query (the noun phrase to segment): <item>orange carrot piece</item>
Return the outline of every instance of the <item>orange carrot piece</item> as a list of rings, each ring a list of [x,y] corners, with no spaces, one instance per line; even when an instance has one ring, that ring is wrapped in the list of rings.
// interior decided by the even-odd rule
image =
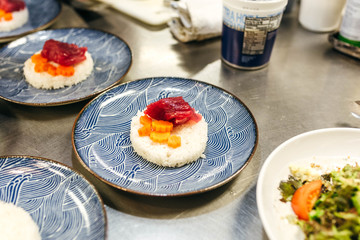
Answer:
[[[49,71],[48,70],[49,66],[53,66],[49,63],[43,63],[43,67],[44,65],[43,70],[45,72]]]
[[[75,72],[75,70],[73,66],[65,66],[59,65],[56,69],[56,73],[57,75],[61,75],[69,77],[69,76],[73,76]]]
[[[170,137],[169,135],[168,142],[169,143],[167,143],[169,147],[176,148],[181,146],[181,137],[176,135],[171,135]]]
[[[38,73],[43,72],[43,70],[44,64],[35,64],[34,70],[36,70],[34,71]]]
[[[9,14],[2,9],[0,9],[0,21],[4,20],[7,21],[6,18],[10,17],[5,15]],[[11,17],[12,19],[12,16],[10,12]]]
[[[74,75],[75,71],[74,67],[72,66],[68,66],[58,65],[57,67],[47,62],[49,61],[45,58],[40,55],[42,54],[34,54],[31,58],[31,60],[35,65],[34,71],[39,73],[42,72],[46,72],[51,75],[53,76],[62,75],[67,77],[72,76]]]
[[[167,142],[170,135],[170,132],[161,132],[151,131],[150,134],[150,139],[155,142],[161,143],[165,143]]]
[[[55,76],[57,76],[56,69],[56,67],[50,64],[49,65],[47,71],[50,75]]]
[[[140,117],[140,123],[143,125],[151,125],[152,121],[152,120],[149,116],[145,115],[144,115]]]
[[[157,132],[171,132],[173,129],[173,123],[167,121],[159,120],[155,120],[153,121],[152,122],[152,129]]]
[[[45,63],[49,61],[45,58],[40,55],[42,54],[35,54],[33,55],[32,55],[31,59],[33,63],[37,64],[38,63]]]
[[[138,129],[139,136],[143,137],[144,136],[150,136],[151,131],[151,127],[148,123],[148,125],[144,125],[144,126]]]
[[[5,21],[11,21],[13,18],[11,11],[10,13],[5,13],[4,17]]]
[[[42,72],[46,72],[48,69],[50,65],[51,64],[46,63],[42,63],[40,62],[36,64],[35,65],[34,70],[39,73]]]

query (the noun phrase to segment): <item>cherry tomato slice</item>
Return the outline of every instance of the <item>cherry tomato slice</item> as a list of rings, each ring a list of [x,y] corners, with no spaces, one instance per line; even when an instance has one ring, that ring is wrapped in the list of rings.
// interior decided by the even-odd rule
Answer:
[[[309,212],[310,212],[319,196],[321,189],[322,185],[322,181],[320,180],[316,180],[305,184],[296,190],[293,196],[291,203],[292,208],[295,213],[298,217],[300,219],[305,220],[309,220]]]

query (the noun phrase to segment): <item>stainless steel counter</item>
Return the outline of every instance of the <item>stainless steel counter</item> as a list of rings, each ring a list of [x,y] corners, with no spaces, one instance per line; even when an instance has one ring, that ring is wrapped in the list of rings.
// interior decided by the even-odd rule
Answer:
[[[238,97],[249,107],[257,122],[259,130],[259,143],[255,155],[246,168],[231,182],[213,191],[198,195],[180,198],[147,198],[125,193],[118,199],[119,210],[106,206],[108,221],[108,239],[205,239],[266,239],[258,213],[256,203],[256,181],[262,165],[269,154],[282,142],[298,134],[315,129],[334,127],[360,127],[360,120],[353,117],[350,113],[353,101],[360,99],[360,61],[349,57],[333,50],[327,39],[328,35],[310,32],[303,29],[297,21],[298,6],[289,14],[284,15],[277,37],[270,62],[266,68],[255,71],[246,71],[236,70],[223,64],[220,60],[221,38],[185,44],[174,39],[166,26],[162,27],[150,27],[118,12],[99,5],[93,6],[91,11],[79,9],[64,5],[63,13],[58,20],[51,28],[72,27],[87,27],[100,29],[116,34],[128,43],[133,53],[133,64],[124,81],[156,76],[173,76],[194,78],[214,84],[231,92]],[[63,106],[42,108],[19,105],[0,100],[0,155],[29,155],[49,158],[72,166],[71,130],[77,114],[88,101]]]

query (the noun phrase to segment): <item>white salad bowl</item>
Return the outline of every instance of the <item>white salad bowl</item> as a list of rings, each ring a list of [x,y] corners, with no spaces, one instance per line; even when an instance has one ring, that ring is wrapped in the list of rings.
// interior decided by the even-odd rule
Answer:
[[[264,163],[260,172],[257,184],[257,191],[256,189],[258,211],[266,233],[271,240],[294,239],[304,239],[304,235],[299,227],[288,222],[287,216],[294,214],[289,203],[284,203],[280,201],[281,196],[278,188],[280,181],[287,179],[290,173],[289,168],[290,164],[301,165],[308,165],[311,163],[316,163],[326,167],[330,165],[342,166],[348,162],[360,162],[360,129],[352,128],[327,128],[304,133],[294,137],[286,141],[276,148],[268,157]]]

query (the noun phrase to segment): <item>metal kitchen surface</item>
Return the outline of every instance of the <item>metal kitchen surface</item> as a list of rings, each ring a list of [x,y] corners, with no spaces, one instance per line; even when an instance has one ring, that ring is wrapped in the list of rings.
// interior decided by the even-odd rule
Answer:
[[[214,85],[233,94],[247,106],[255,118],[258,127],[259,139],[256,151],[249,163],[234,179],[222,186],[207,192],[190,196],[174,197],[159,197],[143,196],[121,191],[105,200],[108,224],[107,229],[108,240],[121,239],[190,239],[198,240],[219,239],[225,240],[236,239],[267,239],[256,207],[256,182],[263,163],[270,153],[283,142],[301,133],[322,128],[335,127],[360,127],[360,121],[351,114],[354,101],[360,98],[359,78],[360,74],[360,61],[334,50],[328,40],[328,33],[313,33],[302,28],[298,22],[298,5],[289,13],[284,14],[277,35],[269,65],[259,70],[247,71],[232,68],[221,61],[221,37],[197,42],[181,43],[173,37],[167,26],[150,26],[97,2],[83,1],[65,1],[63,5],[63,12],[50,29],[76,27],[81,27],[98,29],[118,36],[128,44],[132,52],[132,66],[121,83],[147,78],[168,76],[194,79]],[[73,167],[73,154],[71,137],[73,125],[79,113],[89,100],[61,106],[45,107],[27,106],[0,100],[0,155],[31,155],[55,160]]]

